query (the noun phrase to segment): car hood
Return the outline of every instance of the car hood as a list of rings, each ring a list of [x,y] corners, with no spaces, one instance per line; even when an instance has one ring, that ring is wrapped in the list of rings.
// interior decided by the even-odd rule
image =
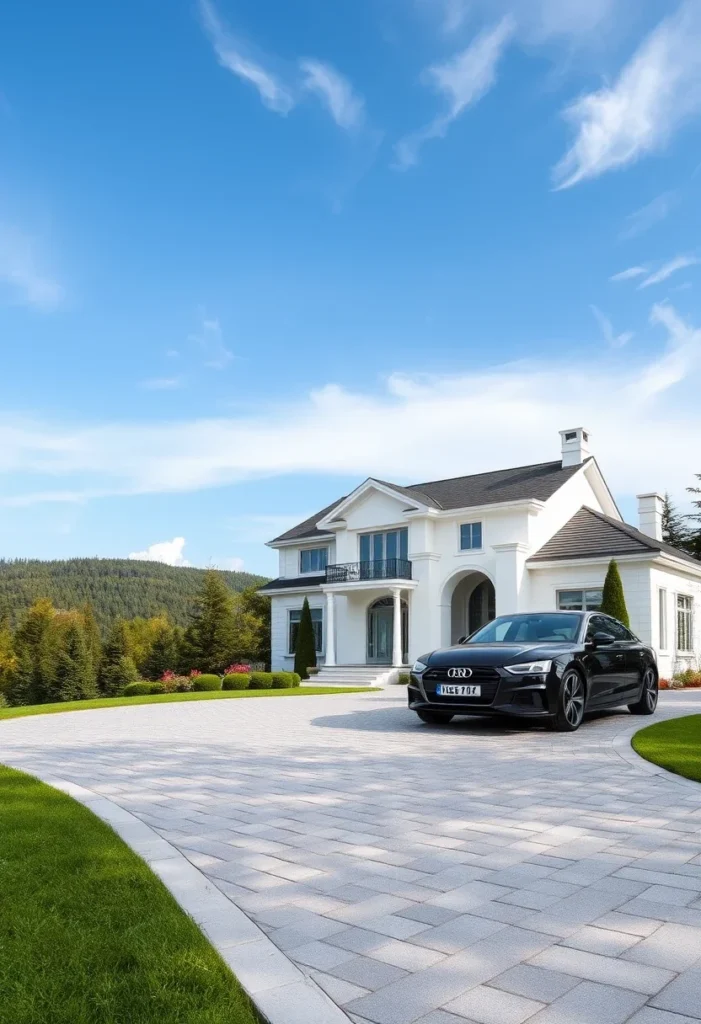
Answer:
[[[463,644],[435,651],[418,659],[431,668],[439,668],[473,666],[492,666],[497,667],[526,661],[552,659],[575,646],[568,643],[549,643],[545,644],[529,643],[516,644],[512,643],[495,643],[493,644]]]

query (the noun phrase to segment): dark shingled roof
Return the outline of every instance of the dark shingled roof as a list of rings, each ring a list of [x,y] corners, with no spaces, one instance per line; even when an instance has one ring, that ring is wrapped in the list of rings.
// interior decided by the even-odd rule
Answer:
[[[258,593],[264,593],[267,591],[292,588],[297,589],[308,587],[318,586],[325,582],[326,578],[324,573],[323,575],[308,576],[293,578],[281,578],[270,581],[266,584],[258,589]]]
[[[590,508],[583,506],[539,551],[528,559],[530,563],[554,560],[569,560],[604,556],[609,557],[647,553],[651,554],[665,553],[692,563],[701,569],[701,561],[665,542],[656,539],[627,524],[623,523]]]
[[[381,480],[377,482],[396,491],[408,499],[439,510],[448,510],[530,499],[545,501],[581,468],[579,465],[563,468],[562,462],[558,461],[483,473],[407,486],[401,486]],[[293,540],[306,540],[325,535],[315,527],[317,523],[345,499],[340,498],[330,506],[275,539],[272,543]]]

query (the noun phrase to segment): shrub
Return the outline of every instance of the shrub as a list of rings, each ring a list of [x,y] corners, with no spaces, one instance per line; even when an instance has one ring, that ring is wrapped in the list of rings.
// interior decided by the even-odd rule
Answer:
[[[250,681],[250,689],[271,689],[273,686],[273,674],[265,672],[255,672],[251,674]]]
[[[673,686],[688,688],[701,688],[701,671],[695,670],[690,668],[674,674],[672,681]]]
[[[222,689],[226,691],[245,690],[249,688],[250,682],[250,675],[239,672],[227,674],[224,678],[222,684]]]
[[[236,674],[241,674],[250,675],[251,671],[251,666],[248,664],[240,663],[236,663],[229,666],[225,671],[224,675],[226,676]]]
[[[623,587],[617,563],[612,559],[609,565],[604,585],[601,608],[602,613],[609,615],[623,623],[627,627],[631,626],[626,605]]]
[[[198,674],[192,678],[192,691],[197,692],[216,691],[222,689],[222,680],[219,676],[211,674]]]
[[[123,690],[123,696],[127,697],[159,694],[164,693],[163,684],[159,682],[140,681],[136,681],[126,685]]]
[[[272,673],[273,684],[273,688],[282,689],[292,688],[294,685],[294,673],[282,671]]]
[[[397,681],[398,685],[408,685],[410,682],[410,673],[403,672],[398,674]]]
[[[316,639],[308,600],[305,596],[298,627],[295,648],[294,671],[305,679],[309,677],[309,669],[317,666],[316,650]]]
[[[171,672],[164,675],[161,680],[161,684],[164,692],[168,693],[179,692],[191,692],[192,688],[192,680],[185,676],[178,676]]]
[[[659,690],[668,690],[672,688],[671,681],[665,678],[659,678]]]
[[[301,684],[301,676],[295,672],[290,673],[293,680],[292,687],[299,687]]]

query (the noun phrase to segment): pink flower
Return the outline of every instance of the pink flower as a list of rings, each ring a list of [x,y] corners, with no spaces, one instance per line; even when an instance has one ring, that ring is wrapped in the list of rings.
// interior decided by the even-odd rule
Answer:
[[[241,663],[235,663],[228,667],[225,671],[224,675],[239,674],[247,674],[251,672],[251,668],[250,665]]]

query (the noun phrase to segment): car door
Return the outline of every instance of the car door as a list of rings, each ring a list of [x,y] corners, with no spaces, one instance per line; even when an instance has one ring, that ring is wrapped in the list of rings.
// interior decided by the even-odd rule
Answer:
[[[624,654],[624,665],[621,671],[617,672],[617,681],[614,691],[616,698],[622,703],[631,702],[639,698],[642,681],[643,667],[642,644],[622,623],[610,617],[606,617],[608,621],[608,629],[616,638],[615,647]]]
[[[617,688],[621,686],[626,669],[626,651],[622,650],[615,639],[608,645],[594,645],[593,638],[595,633],[609,633],[613,636],[610,623],[614,621],[603,615],[595,614],[590,617],[586,633],[584,662],[588,677],[589,692],[588,707],[602,706],[614,703],[618,699],[615,695]]]

